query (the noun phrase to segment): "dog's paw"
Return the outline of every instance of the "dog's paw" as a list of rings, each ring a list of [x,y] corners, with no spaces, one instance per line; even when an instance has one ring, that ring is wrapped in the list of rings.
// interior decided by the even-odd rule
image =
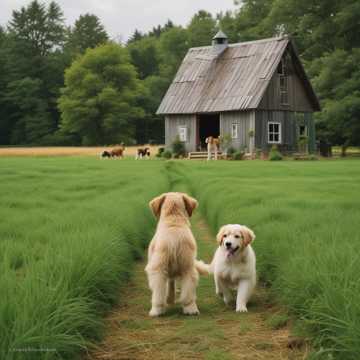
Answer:
[[[165,308],[163,307],[152,307],[152,308],[149,313],[149,316],[154,317],[159,316],[165,313]]]
[[[183,308],[183,313],[186,315],[199,315],[199,313],[200,313],[196,304],[195,303],[187,306],[185,306]]]
[[[242,305],[237,305],[236,308],[236,312],[248,312],[247,308],[245,304],[240,304]]]

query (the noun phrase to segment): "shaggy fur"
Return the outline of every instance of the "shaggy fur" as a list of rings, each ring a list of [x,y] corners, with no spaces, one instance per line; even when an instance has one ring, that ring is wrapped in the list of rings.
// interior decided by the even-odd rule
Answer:
[[[190,223],[189,219],[198,204],[196,200],[184,193],[170,192],[155,198],[149,203],[151,209],[155,216],[159,219],[156,232],[149,246],[148,253],[148,263],[145,269],[148,277],[149,286],[152,292],[150,316],[158,316],[164,313],[167,305],[175,303],[175,279],[179,282],[181,288],[180,301],[182,305],[184,314],[195,315],[199,313],[196,303],[196,289],[198,281],[198,272],[206,271],[205,264],[196,261],[197,246],[190,228]]]
[[[213,260],[210,266],[202,265],[202,271],[207,270],[214,275],[216,294],[223,297],[224,303],[230,304],[232,300],[232,290],[237,290],[236,305],[236,312],[247,312],[247,303],[256,285],[256,259],[255,254],[250,244],[255,239],[255,235],[252,230],[245,226],[237,224],[229,224],[222,226],[217,235],[217,239],[219,246],[215,253]]]

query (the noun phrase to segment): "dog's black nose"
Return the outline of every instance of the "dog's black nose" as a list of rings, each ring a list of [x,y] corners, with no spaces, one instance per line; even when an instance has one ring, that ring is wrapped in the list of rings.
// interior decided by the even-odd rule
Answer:
[[[231,248],[231,243],[230,242],[226,242],[225,244],[226,248]]]

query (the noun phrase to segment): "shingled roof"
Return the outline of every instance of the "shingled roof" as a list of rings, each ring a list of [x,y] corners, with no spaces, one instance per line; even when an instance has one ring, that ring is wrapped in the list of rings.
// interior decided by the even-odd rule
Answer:
[[[315,110],[320,109],[319,103],[297,55],[291,40],[287,37],[279,37],[255,41],[231,44],[219,56],[212,46],[190,48],[158,109],[156,114],[179,114],[202,113],[254,109],[258,106],[285,50],[289,47],[299,74],[303,82]]]

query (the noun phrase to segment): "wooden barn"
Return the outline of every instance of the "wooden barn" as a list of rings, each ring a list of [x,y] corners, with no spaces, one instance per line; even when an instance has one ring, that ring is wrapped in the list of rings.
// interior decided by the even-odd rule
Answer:
[[[178,137],[183,141],[188,152],[204,150],[206,136],[220,136],[228,141],[232,147],[250,152],[260,149],[266,151],[274,144],[278,145],[281,151],[288,152],[298,151],[299,138],[311,153],[315,150],[315,129],[312,113],[320,110],[320,105],[304,69],[291,39],[286,36],[233,44],[229,44],[225,34],[220,31],[214,38],[211,46],[191,48],[186,55],[175,77],[158,109],[157,114],[165,115],[165,139],[167,147]]]

